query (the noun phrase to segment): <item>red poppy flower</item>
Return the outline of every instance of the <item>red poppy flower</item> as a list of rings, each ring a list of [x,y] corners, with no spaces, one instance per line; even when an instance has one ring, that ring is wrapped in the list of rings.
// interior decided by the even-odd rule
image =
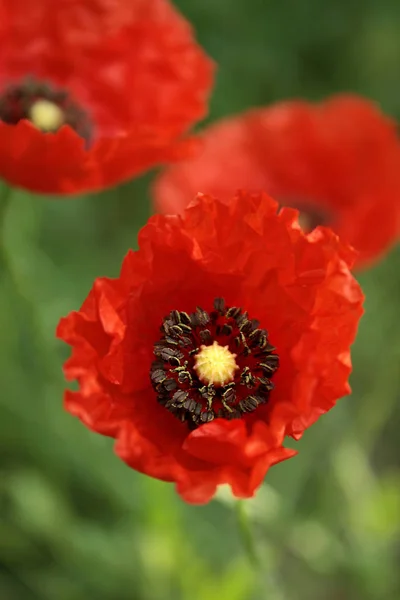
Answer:
[[[39,192],[52,193],[74,193],[105,188],[133,176],[158,163],[181,158],[191,152],[193,143],[182,138],[189,127],[205,115],[207,95],[212,83],[213,64],[194,41],[190,26],[167,0],[41,0],[0,0],[0,176],[13,184]]]
[[[213,125],[203,135],[204,146],[201,155],[166,170],[155,185],[155,205],[160,212],[181,212],[189,199],[199,191],[212,194],[226,202],[236,189],[263,190],[269,193],[282,204],[298,208],[302,213],[302,224],[309,230],[317,224],[330,225],[340,237],[353,245],[359,252],[357,267],[373,261],[398,239],[400,227],[400,148],[397,138],[395,123],[383,115],[372,102],[353,96],[338,96],[316,105],[300,101],[283,102],[267,108],[256,109]]]
[[[229,483],[236,497],[252,497],[269,467],[295,454],[281,445],[285,434],[299,438],[305,429],[349,391],[348,378],[351,368],[349,351],[362,310],[362,292],[349,270],[353,252],[342,245],[330,229],[318,228],[306,236],[297,224],[297,211],[286,207],[277,214],[277,204],[267,196],[240,194],[227,205],[202,194],[181,216],[153,216],[139,235],[139,251],[127,253],[119,279],[98,279],[81,309],[62,319],[56,335],[74,347],[65,367],[66,378],[79,380],[79,392],[66,391],[65,403],[67,410],[81,419],[90,429],[117,438],[116,453],[132,467],[155,478],[176,482],[178,492],[187,502],[204,503],[212,497],[218,484]]]

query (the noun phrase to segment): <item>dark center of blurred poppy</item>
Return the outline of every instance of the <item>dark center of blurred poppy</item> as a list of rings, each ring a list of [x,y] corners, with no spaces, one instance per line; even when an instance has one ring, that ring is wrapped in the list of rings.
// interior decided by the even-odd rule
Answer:
[[[329,211],[316,202],[314,203],[307,202],[303,200],[298,200],[290,198],[285,198],[280,201],[281,206],[288,206],[297,209],[299,212],[299,224],[305,233],[309,233],[318,226],[331,226],[333,221],[332,216]]]
[[[0,94],[0,120],[11,125],[16,125],[20,120],[25,119],[31,121],[33,125],[44,132],[56,132],[62,125],[68,125],[75,130],[78,135],[88,141],[90,138],[92,127],[87,114],[79,105],[72,101],[68,91],[53,88],[45,83],[37,82],[30,79],[18,85],[10,85]]]
[[[213,311],[207,312],[199,307],[191,314],[174,310],[164,319],[161,327],[162,337],[154,346],[155,359],[150,370],[151,382],[157,394],[157,401],[193,429],[216,418],[234,419],[256,410],[258,406],[266,403],[274,386],[270,379],[279,366],[279,358],[269,341],[267,330],[259,328],[259,322],[248,318],[247,313],[236,307],[227,307],[223,298],[215,298]]]

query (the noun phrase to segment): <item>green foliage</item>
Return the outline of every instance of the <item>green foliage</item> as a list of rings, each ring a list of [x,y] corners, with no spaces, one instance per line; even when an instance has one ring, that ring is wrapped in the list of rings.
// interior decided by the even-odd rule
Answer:
[[[353,395],[343,400],[298,442],[299,456],[272,469],[261,491],[246,507],[251,517],[262,566],[261,575],[255,575],[243,554],[229,496],[223,489],[217,499],[205,508],[183,505],[170,486],[130,471],[112,453],[112,441],[89,432],[62,409],[63,379],[61,365],[69,351],[53,338],[58,317],[80,306],[96,275],[116,276],[127,248],[135,247],[137,232],[150,212],[148,188],[151,175],[106,193],[77,199],[45,199],[14,190],[8,199],[6,187],[1,188],[0,315],[0,509],[0,598],[6,600],[331,600],[385,600],[399,597],[400,476],[398,430],[400,423],[400,330],[398,314],[400,295],[400,253],[396,249],[379,266],[359,276],[367,296],[366,311],[354,349]],[[371,96],[395,116],[400,116],[398,61],[400,53],[400,5],[391,0],[339,0],[331,4],[317,0],[272,2],[264,0],[180,0],[176,3],[194,24],[201,42],[220,65],[209,120],[285,97],[302,96],[313,99],[345,89]]]

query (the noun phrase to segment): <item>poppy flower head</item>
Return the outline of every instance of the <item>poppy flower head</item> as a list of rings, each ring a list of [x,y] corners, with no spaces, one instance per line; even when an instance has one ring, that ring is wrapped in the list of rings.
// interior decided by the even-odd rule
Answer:
[[[154,187],[155,208],[162,213],[181,212],[188,201],[198,190],[215,195],[223,201],[229,201],[234,189],[262,190],[271,194],[283,206],[292,206],[301,212],[300,222],[305,231],[310,231],[319,225],[331,226],[341,238],[349,243],[359,252],[357,267],[371,263],[384,253],[398,238],[400,227],[400,146],[395,122],[381,113],[374,103],[356,96],[339,95],[319,104],[296,101],[281,102],[266,108],[255,109],[212,125],[203,132],[203,144],[197,156],[167,169],[158,179]]]
[[[306,236],[298,225],[298,212],[286,208],[277,213],[277,204],[266,195],[240,193],[227,204],[202,194],[179,216],[153,216],[139,234],[139,251],[127,254],[118,279],[97,279],[82,308],[61,320],[56,334],[74,348],[65,366],[66,378],[79,380],[79,392],[66,391],[65,407],[92,430],[117,438],[116,453],[131,467],[159,479],[175,482],[180,495],[188,502],[203,503],[211,499],[220,483],[228,483],[237,497],[252,497],[270,466],[293,456],[294,451],[283,446],[285,434],[296,438],[349,391],[348,378],[351,370],[350,349],[362,311],[362,292],[349,270],[355,254],[328,229],[318,228]]]
[[[138,0],[118,2],[111,0],[61,0],[55,4],[49,0],[27,3],[23,0],[0,0],[0,48],[2,56],[0,75],[0,175],[12,183],[40,192],[69,193],[98,189],[117,183],[163,161],[175,160],[193,151],[193,140],[184,138],[188,129],[206,113],[207,97],[212,84],[213,65],[195,42],[189,25],[167,0]]]

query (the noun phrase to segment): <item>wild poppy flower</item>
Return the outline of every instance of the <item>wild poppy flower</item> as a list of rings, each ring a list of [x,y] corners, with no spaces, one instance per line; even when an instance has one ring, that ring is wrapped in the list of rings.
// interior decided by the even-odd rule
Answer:
[[[297,223],[297,211],[285,207],[277,214],[277,203],[265,195],[240,194],[227,205],[202,194],[181,216],[154,216],[139,234],[139,251],[127,253],[119,279],[98,278],[81,309],[60,320],[57,335],[73,347],[72,357],[65,364],[65,377],[79,381],[80,391],[66,391],[65,407],[90,429],[117,438],[116,453],[134,469],[163,480],[176,482],[177,491],[187,502],[204,503],[211,499],[219,483],[229,483],[236,497],[252,497],[270,466],[292,456],[296,452],[281,445],[286,434],[296,438],[349,390],[348,379],[351,368],[350,349],[362,310],[362,291],[348,269],[354,255],[328,228],[318,228],[306,236]]]
[[[69,194],[105,188],[135,175],[156,164],[185,156],[192,151],[193,140],[183,139],[188,128],[205,115],[207,96],[212,83],[213,64],[194,41],[191,27],[167,0],[37,0],[33,2],[22,0],[0,0],[0,176],[11,183],[37,192]]]
[[[266,108],[255,109],[241,115],[223,120],[204,131],[202,151],[198,156],[168,169],[161,175],[154,188],[156,208],[163,213],[181,212],[188,200],[199,191],[215,195],[226,202],[236,189],[261,190],[268,192],[281,203],[301,210],[303,226],[309,231],[317,224],[330,225],[340,237],[359,250],[358,267],[371,262],[382,254],[398,239],[400,227],[400,148],[397,137],[395,122],[383,115],[374,103],[355,96],[339,95],[320,104],[312,104],[302,101],[281,102]]]

